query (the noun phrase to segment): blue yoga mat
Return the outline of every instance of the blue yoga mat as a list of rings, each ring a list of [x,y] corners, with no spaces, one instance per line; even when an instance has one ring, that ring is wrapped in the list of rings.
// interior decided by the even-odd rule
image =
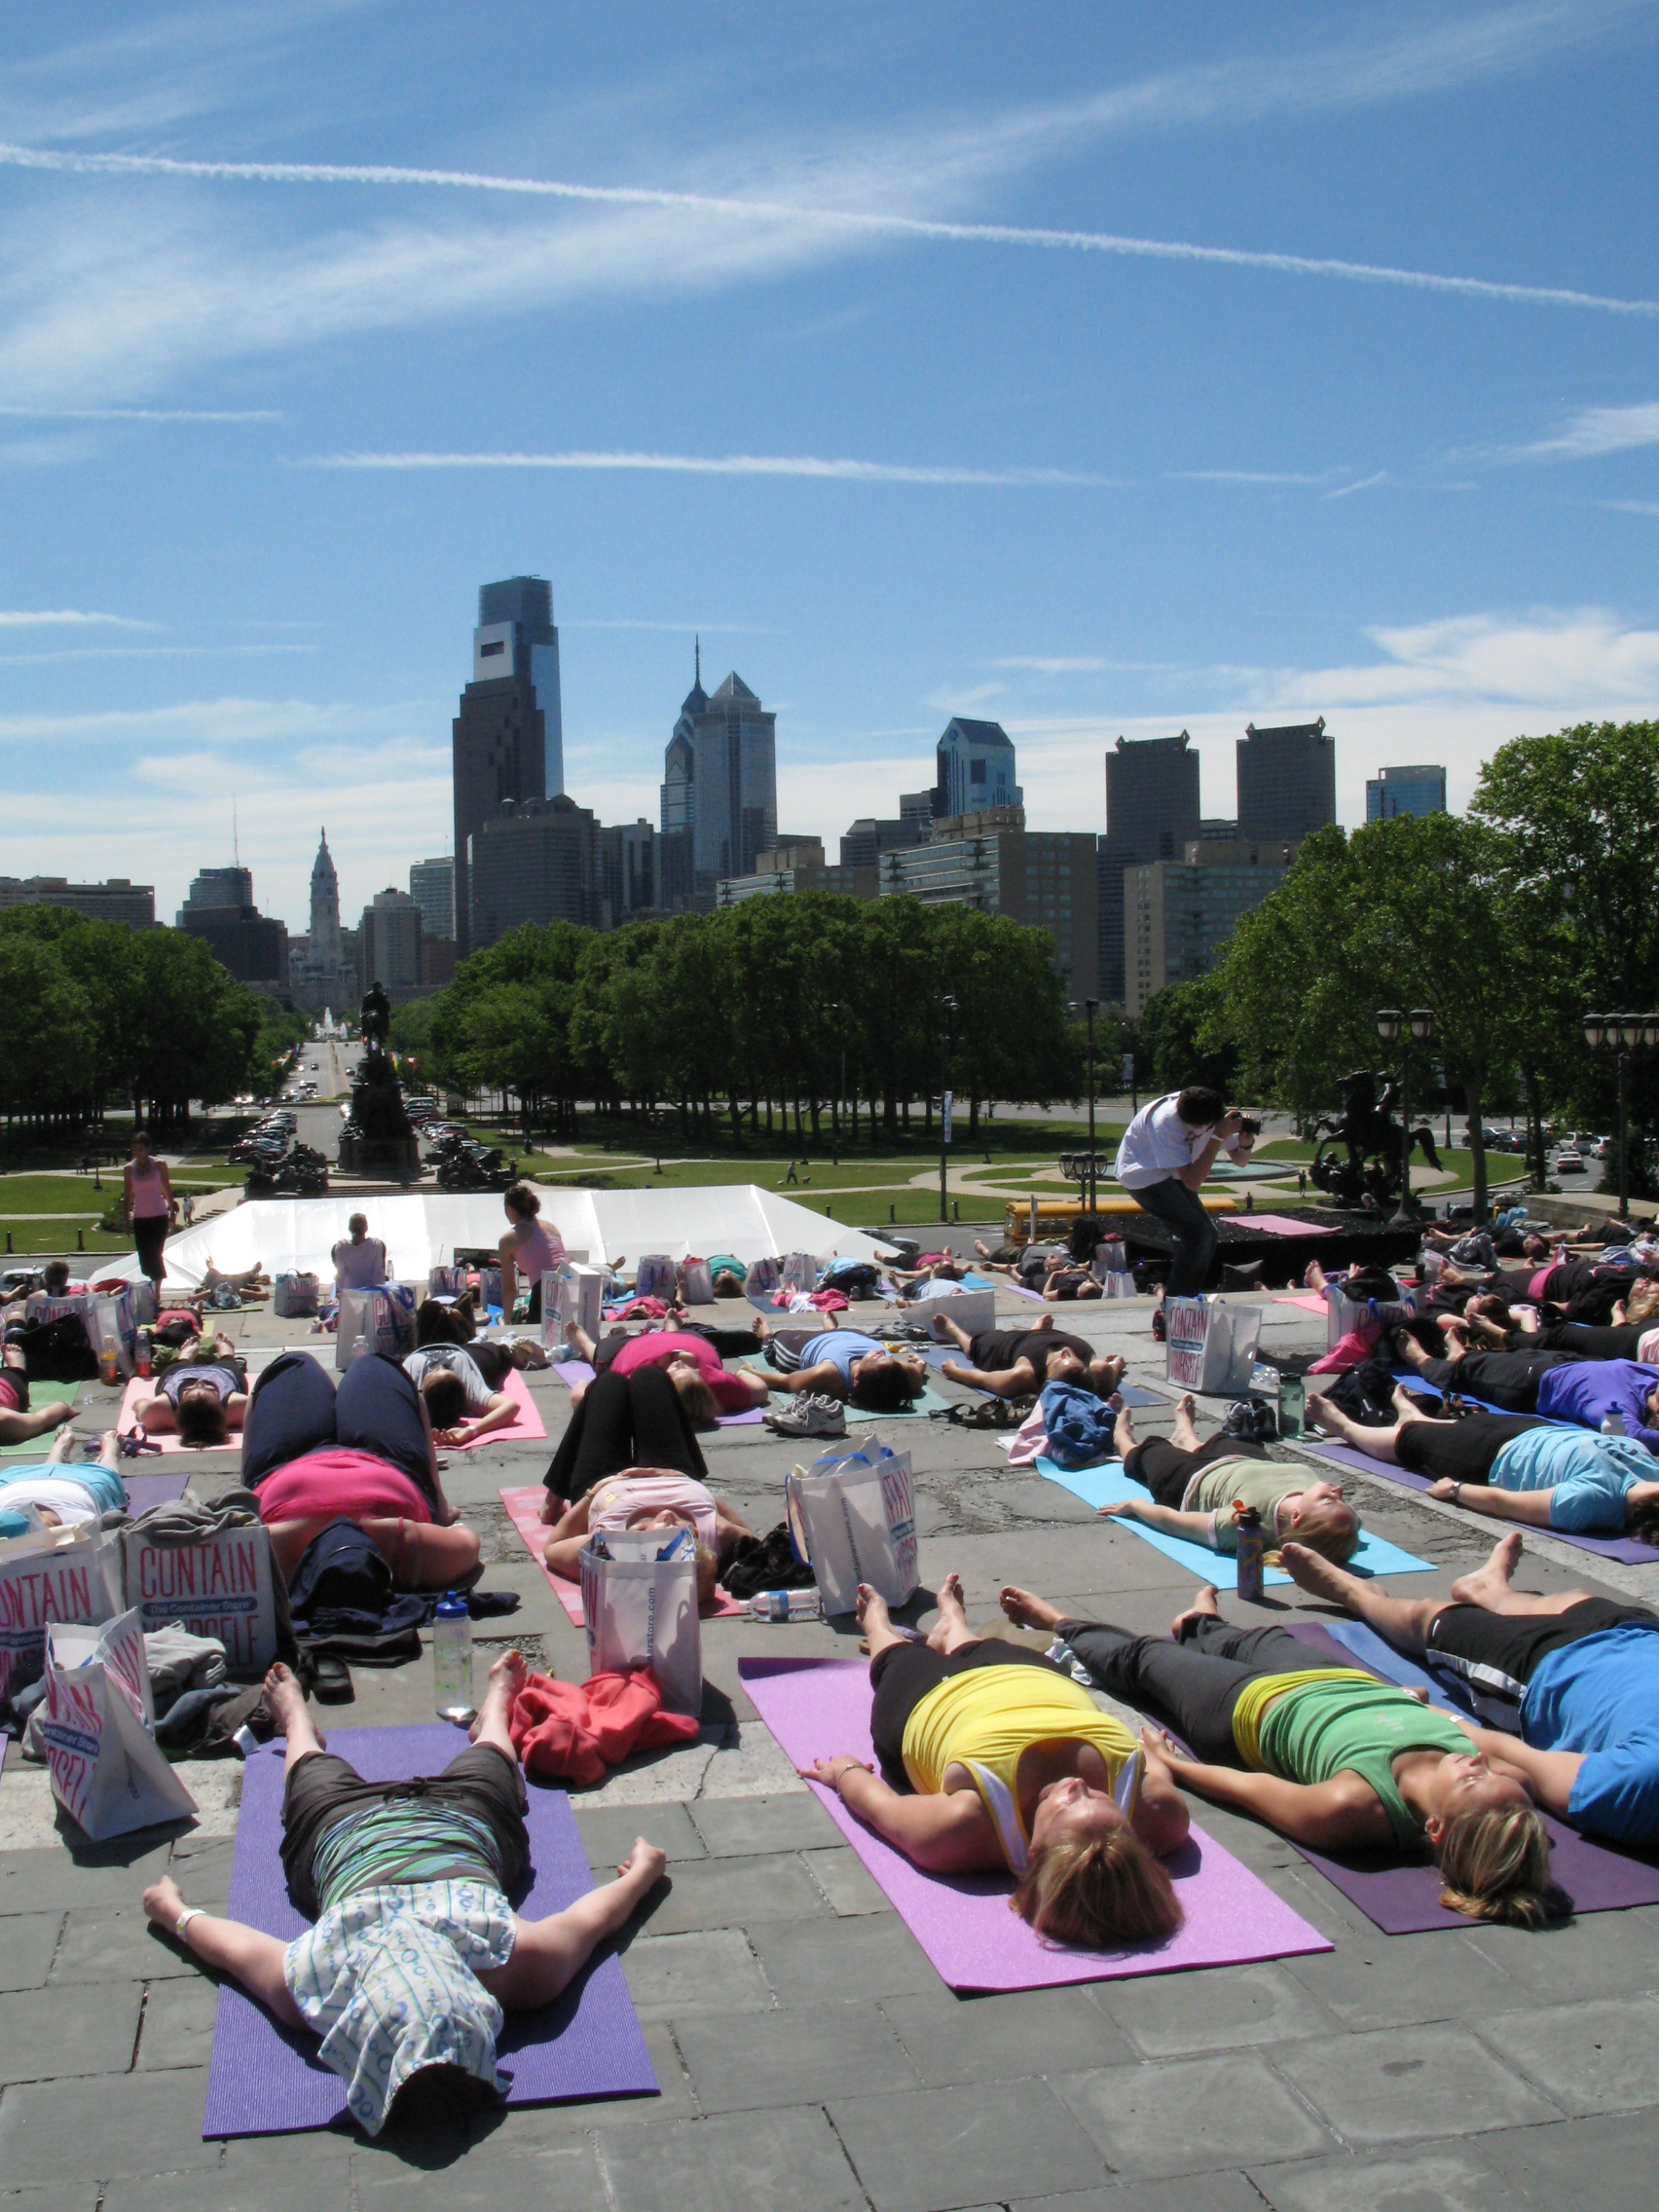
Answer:
[[[1198,1580],[1225,1589],[1236,1589],[1236,1567],[1232,1554],[1212,1552],[1207,1546],[1153,1530],[1138,1522],[1122,1519],[1112,1525],[1125,1529],[1192,1572]],[[1121,1461],[1076,1470],[1064,1469],[1049,1458],[1040,1458],[1035,1462],[1038,1472],[1095,1508],[1124,1498],[1146,1498],[1147,1491],[1124,1474]],[[1364,1530],[1355,1555],[1345,1564],[1350,1572],[1366,1577],[1433,1570],[1431,1565]],[[1293,1579],[1279,1568],[1268,1567],[1264,1576],[1268,1583],[1287,1584]]]

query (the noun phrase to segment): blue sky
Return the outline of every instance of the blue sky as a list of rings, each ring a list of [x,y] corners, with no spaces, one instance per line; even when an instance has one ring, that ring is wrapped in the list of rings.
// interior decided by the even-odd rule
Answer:
[[[1659,28],[1656,5],[1378,6],[693,6],[223,0],[200,9],[8,10],[0,47],[0,870],[153,879],[168,919],[196,867],[229,860],[233,797],[260,903],[301,927],[317,824],[327,822],[348,913],[447,840],[449,735],[481,581],[525,571],[552,578],[563,647],[568,788],[606,821],[655,815],[662,754],[702,631],[706,679],[734,666],[778,714],[781,824],[827,836],[931,780],[931,745],[953,711],[999,718],[1014,737],[1034,827],[1103,829],[1103,747],[1186,726],[1203,749],[1205,809],[1233,811],[1232,743],[1244,724],[1323,715],[1337,738],[1342,817],[1362,819],[1364,778],[1384,761],[1444,760],[1458,803],[1493,747],[1517,732],[1659,711],[1659,168],[1652,132]]]

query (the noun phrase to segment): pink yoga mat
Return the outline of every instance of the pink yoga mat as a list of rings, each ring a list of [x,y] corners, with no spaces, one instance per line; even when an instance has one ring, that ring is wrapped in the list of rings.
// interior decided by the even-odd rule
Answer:
[[[498,1493],[508,1517],[526,1544],[573,1627],[586,1627],[579,1586],[557,1576],[546,1567],[542,1552],[549,1530],[539,1519],[539,1510],[546,1493],[540,1486],[501,1490]],[[742,1604],[717,1588],[717,1604],[704,1618],[738,1617],[746,1610]]]
[[[127,1384],[115,1425],[121,1434],[130,1433],[136,1424],[135,1404],[139,1399],[159,1394],[157,1379],[132,1377]],[[163,1454],[188,1453],[191,1457],[202,1456],[199,1448],[185,1446],[176,1433],[148,1431],[149,1441],[158,1446]],[[224,1445],[207,1449],[240,1453],[241,1448],[240,1429],[231,1429]]]
[[[1295,1295],[1274,1295],[1272,1302],[1295,1307],[1323,1315],[1328,1311],[1326,1300],[1315,1292]]]
[[[814,1790],[949,1987],[967,1991],[1005,1991],[1134,1976],[1323,1951],[1334,1946],[1195,1824],[1186,1846],[1168,1864],[1187,1917],[1182,1931],[1162,1943],[1134,1945],[1113,1952],[1088,1952],[1045,1942],[1007,1908],[1012,1884],[1005,1875],[940,1877],[925,1874],[857,1823],[833,1793],[813,1783]],[[740,1658],[739,1678],[781,1748],[797,1767],[844,1751],[874,1761],[869,1727],[870,1692],[866,1666],[857,1660]]]
[[[1302,1236],[1337,1234],[1336,1225],[1315,1223],[1281,1215],[1252,1212],[1234,1216],[1235,1226],[1283,1236]]]
[[[441,1446],[442,1451],[470,1451],[498,1442],[544,1439],[547,1432],[522,1372],[515,1368],[508,1371],[501,1389],[514,1401],[517,1408],[517,1419],[511,1426],[493,1431],[462,1446]]]

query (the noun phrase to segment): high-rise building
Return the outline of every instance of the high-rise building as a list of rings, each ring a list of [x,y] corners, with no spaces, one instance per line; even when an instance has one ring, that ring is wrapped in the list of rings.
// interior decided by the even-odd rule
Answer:
[[[1099,968],[1101,998],[1110,1005],[1124,1004],[1125,993],[1124,876],[1131,866],[1179,857],[1186,844],[1203,833],[1199,813],[1199,758],[1186,729],[1174,737],[1130,741],[1121,736],[1105,756],[1106,832],[1098,848]]]
[[[455,865],[453,855],[442,855],[411,864],[409,874],[409,892],[421,910],[424,939],[454,940],[456,936]]]
[[[1023,793],[1015,780],[1015,755],[1014,745],[999,723],[953,717],[939,741],[936,753],[937,773],[932,811],[935,819],[953,818],[998,809],[1023,806]]]
[[[251,871],[240,866],[202,869],[194,879],[175,926],[205,942],[214,959],[240,982],[284,990],[289,985],[289,943],[287,928],[280,920],[262,916],[253,902]]]
[[[359,962],[363,988],[378,981],[393,1002],[416,996],[424,981],[422,962],[423,920],[421,907],[412,896],[392,887],[386,888],[362,911],[359,933]]]
[[[718,880],[752,873],[758,855],[777,842],[775,719],[733,670],[710,698],[701,688],[699,644],[696,649],[695,678],[667,747],[660,797],[663,843],[660,901],[665,905],[690,903],[705,911],[713,907]]]
[[[878,879],[875,866],[828,866],[822,839],[815,836],[798,836],[780,839],[776,847],[758,856],[755,871],[745,876],[720,879],[717,887],[717,904],[722,908],[740,904],[752,897],[812,891],[872,899],[878,895]]]
[[[1438,765],[1382,766],[1376,779],[1368,779],[1366,787],[1366,820],[1368,824],[1403,816],[1422,817],[1447,812],[1446,768]]]
[[[238,865],[226,867],[201,869],[193,880],[184,906],[205,909],[251,906],[253,903],[252,875],[250,870]]]
[[[460,698],[460,712],[453,724],[454,896],[458,949],[462,958],[469,950],[472,903],[467,871],[469,838],[505,804],[546,798],[550,722],[543,692],[552,703],[557,735],[557,642],[551,623],[551,589],[538,579],[520,578],[480,588],[479,624],[474,633],[473,678]],[[552,682],[543,659],[543,682],[539,691],[535,676],[536,646],[547,652],[546,639],[552,639]]]
[[[840,862],[843,868],[872,869],[878,866],[882,855],[891,850],[911,849],[927,841],[932,830],[931,804],[926,821],[903,816],[897,819],[859,818],[841,837],[839,847]]]
[[[562,736],[562,696],[559,638],[554,623],[551,585],[542,578],[521,576],[481,587],[475,651],[474,680],[485,680],[504,673],[509,662],[514,675],[532,684],[544,723],[544,795],[551,797],[565,793]]]
[[[926,904],[964,903],[1051,931],[1054,941],[1054,964],[1073,998],[1098,998],[1098,933],[1095,839],[1091,833],[1033,832],[1025,830],[1023,808],[1012,807],[935,821],[932,841],[916,848],[888,850],[880,859],[880,896],[913,896]]]
[[[597,822],[593,813],[563,794],[553,798],[505,802],[469,839],[468,867],[471,900],[470,949],[479,952],[525,923],[545,925],[559,920],[595,928],[601,921]]]
[[[1240,916],[1259,904],[1285,880],[1293,855],[1290,845],[1261,845],[1237,839],[1216,842],[1195,839],[1184,847],[1179,858],[1129,866],[1124,879],[1124,934],[1126,940],[1125,1012],[1137,1017],[1151,998],[1165,986],[1209,975]]]
[[[323,830],[312,873],[310,891],[310,931],[304,936],[291,940],[289,947],[289,979],[291,991],[300,1004],[312,1010],[352,1008],[360,995],[357,964],[358,935],[341,928],[338,876]]]
[[[1333,825],[1337,819],[1335,747],[1321,717],[1311,723],[1258,730],[1250,723],[1236,747],[1237,805],[1237,838],[1244,843],[1297,843],[1319,829]]]
[[[154,889],[116,877],[100,883],[70,883],[65,877],[44,876],[22,879],[0,875],[0,910],[26,905],[56,905],[92,918],[142,928],[155,926]]]
[[[341,933],[338,874],[326,841],[326,831],[324,827],[319,832],[319,849],[312,871],[310,895],[310,940],[314,958],[339,957]]]
[[[600,828],[597,832],[600,874],[601,926],[607,930],[619,927],[638,914],[658,911],[657,871],[659,838],[652,825],[643,816],[634,823]]]

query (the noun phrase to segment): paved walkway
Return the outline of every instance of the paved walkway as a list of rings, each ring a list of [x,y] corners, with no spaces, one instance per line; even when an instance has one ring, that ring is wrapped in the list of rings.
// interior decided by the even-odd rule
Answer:
[[[0,2212],[288,2212],[603,2206],[625,2212],[941,2212],[1001,2204],[1061,2212],[1495,2212],[1514,2205],[1649,2206],[1659,2153],[1659,1910],[1592,1916],[1543,1936],[1482,1928],[1390,1939],[1380,1935],[1287,1846],[1252,1824],[1206,1808],[1203,1825],[1334,1941],[1330,1953],[1260,1965],[971,2001],[952,1997],[752,1713],[735,1673],[742,1653],[853,1653],[851,1625],[716,1622],[703,1632],[708,1689],[702,1742],[576,1794],[577,1819],[600,1870],[643,1831],[669,1851],[672,1880],[627,1941],[623,1962],[663,2086],[661,2098],[489,2116],[467,2129],[363,2142],[345,2132],[204,2145],[199,2134],[215,1999],[204,1977],[143,1926],[138,1891],[169,1862],[192,1902],[224,1905],[239,1769],[188,1765],[204,1816],[189,1830],[78,1851],[56,1830],[42,1776],[7,1757],[0,1808]],[[893,1426],[916,1464],[924,1583],[959,1569],[976,1617],[990,1619],[998,1583],[1012,1577],[1138,1629],[1162,1629],[1192,1586],[1161,1554],[1032,1475],[1011,1471],[994,1438],[911,1422]],[[539,1480],[550,1447],[500,1445],[450,1460],[450,1493],[485,1533],[489,1584],[521,1590],[523,1610],[479,1641],[488,1654],[511,1632],[536,1662],[579,1677],[586,1651],[498,1508],[498,1487]],[[1491,1526],[1362,1478],[1355,1486],[1368,1522],[1437,1566],[1415,1589],[1444,1588],[1487,1551]],[[709,1443],[716,1483],[761,1529],[776,1523],[792,1449],[762,1429],[729,1429]],[[324,1716],[341,1726],[428,1718],[429,1661],[356,1677],[357,1705]],[[1132,1378],[1161,1379],[1144,1304],[1069,1310],[1063,1321],[1129,1357]],[[1655,1568],[1599,1571],[1546,1537],[1529,1545],[1532,1585],[1654,1594]],[[1268,1350],[1309,1346],[1313,1316],[1267,1304]],[[248,1342],[305,1341],[305,1325],[242,1317]],[[193,1486],[209,1494],[234,1474],[233,1458],[198,1462]],[[532,1382],[554,1435],[567,1403],[554,1380]],[[81,1426],[108,1418],[114,1396],[92,1385]]]

